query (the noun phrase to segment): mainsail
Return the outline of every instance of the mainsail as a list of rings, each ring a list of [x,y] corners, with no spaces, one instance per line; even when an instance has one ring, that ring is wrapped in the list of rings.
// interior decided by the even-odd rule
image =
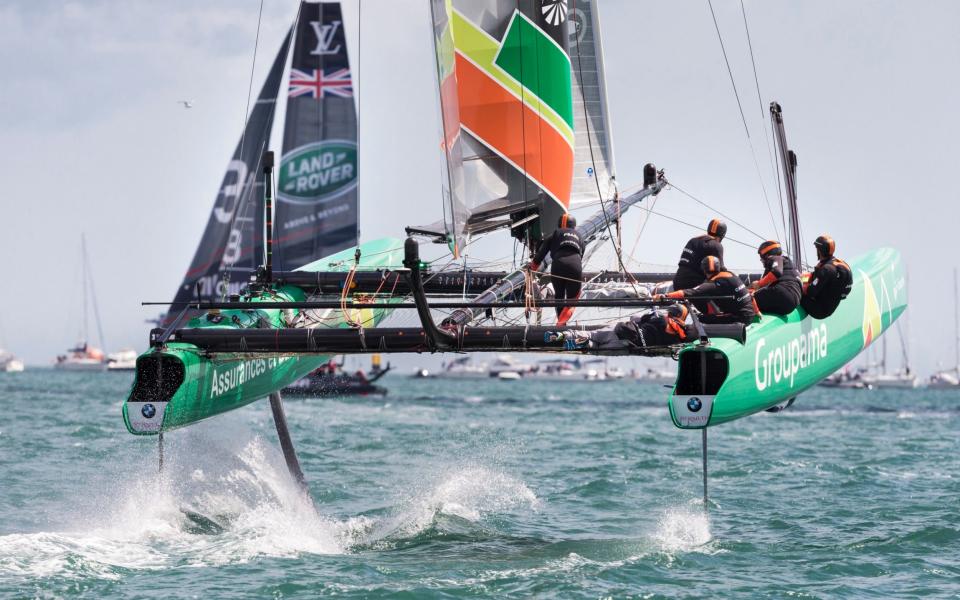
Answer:
[[[277,191],[275,264],[281,269],[297,268],[316,259],[356,245],[358,241],[357,186],[357,127],[353,88],[340,4],[302,2],[300,8],[290,73],[282,156],[278,173]]]
[[[534,215],[541,215],[543,223],[552,223],[570,204],[574,159],[574,113],[571,86],[571,65],[568,49],[567,4],[565,0],[433,0],[432,5],[445,143],[445,164],[449,174],[445,188],[452,210],[445,210],[446,236],[460,239],[500,226],[509,226]],[[451,135],[450,124],[455,115],[460,125],[460,136]],[[457,85],[456,98],[449,91],[451,76]],[[460,169],[466,185],[457,185]]]
[[[250,275],[262,261],[262,214],[257,208],[263,191],[262,157],[268,145],[275,112],[276,99],[288,53],[290,37],[289,32],[283,42],[249,116],[243,133],[225,173],[217,198],[200,243],[188,270],[174,297],[174,304],[163,320],[164,327],[171,323],[186,303],[196,299],[198,284],[201,300],[214,300],[237,292],[248,280]]]
[[[533,240],[552,230],[557,215],[571,207],[613,199],[616,193],[597,10],[593,0],[431,0],[444,142],[444,232],[455,254],[470,235],[505,226],[513,226],[520,238],[529,229],[522,224],[533,214],[543,217],[533,230]]]

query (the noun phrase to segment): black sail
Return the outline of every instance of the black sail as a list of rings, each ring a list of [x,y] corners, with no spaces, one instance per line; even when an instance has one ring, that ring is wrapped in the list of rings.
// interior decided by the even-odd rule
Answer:
[[[277,203],[275,223],[276,246],[274,256],[275,263],[279,269],[294,269],[322,257],[356,245],[358,240],[357,189],[357,126],[353,87],[340,4],[302,2],[298,19],[290,74],[282,156],[277,173]]]
[[[228,165],[203,236],[188,270],[174,297],[174,304],[163,320],[163,325],[169,325],[186,304],[197,297],[197,285],[202,300],[216,300],[228,294],[237,293],[262,261],[262,236],[263,220],[261,199],[263,192],[262,158],[269,142],[278,94],[289,48],[290,36],[289,32],[284,40],[247,120],[244,132]]]

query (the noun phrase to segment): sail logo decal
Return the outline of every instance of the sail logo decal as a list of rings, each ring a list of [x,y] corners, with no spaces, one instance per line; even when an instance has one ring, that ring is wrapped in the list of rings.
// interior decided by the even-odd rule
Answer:
[[[767,340],[763,338],[759,340],[756,347],[754,372],[756,389],[762,391],[775,384],[789,379],[789,387],[793,387],[796,374],[803,369],[826,357],[828,352],[828,338],[826,325],[822,321],[818,327],[814,327],[784,345],[764,352]]]
[[[301,97],[308,97],[322,99],[329,95],[345,98],[353,98],[353,90],[351,74],[349,68],[337,69],[326,72],[322,69],[302,70],[291,68],[288,94],[290,98]]]
[[[882,332],[882,313],[880,303],[870,277],[862,271],[860,271],[864,284],[864,305],[862,331],[863,335],[863,346],[865,347],[874,341]]]
[[[459,117],[461,128],[510,164],[546,192],[548,196],[565,208],[569,205],[573,176],[574,148],[572,83],[571,63],[566,51],[539,26],[518,10],[514,12],[500,41],[457,10],[453,10],[451,17],[456,55],[456,75]]]
[[[333,21],[329,24],[325,24],[320,21],[311,21],[310,25],[316,35],[317,41],[316,47],[311,51],[311,55],[320,56],[339,54],[341,48],[341,44],[331,47],[337,32],[341,25],[341,21]]]
[[[347,140],[326,140],[305,145],[295,149],[283,156],[279,171],[278,198],[284,201],[301,204],[312,204],[343,194],[357,187],[357,150],[355,142]]]
[[[547,22],[552,25],[557,26],[566,20],[567,12],[568,9],[566,0],[542,0],[542,5],[541,10],[544,17]]]
[[[223,370],[214,369],[211,378],[210,397],[214,398],[227,393],[275,368],[293,357],[280,357],[276,358],[248,360]]]

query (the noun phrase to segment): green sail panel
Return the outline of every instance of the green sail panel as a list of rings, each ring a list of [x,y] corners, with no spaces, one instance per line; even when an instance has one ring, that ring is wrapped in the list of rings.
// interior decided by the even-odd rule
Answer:
[[[498,66],[551,109],[572,129],[574,125],[571,84],[571,67],[570,60],[566,53],[555,41],[520,12],[515,12],[494,62]]]

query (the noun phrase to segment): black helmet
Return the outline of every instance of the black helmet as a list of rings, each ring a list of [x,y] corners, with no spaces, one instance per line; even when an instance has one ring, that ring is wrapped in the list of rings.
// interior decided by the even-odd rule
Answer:
[[[775,256],[782,255],[782,249],[780,243],[771,239],[762,243],[761,244],[758,249],[758,253],[762,259],[767,256]]]
[[[559,218],[558,225],[559,228],[576,228],[577,224],[576,218],[572,214],[568,213],[565,213]]]
[[[668,316],[677,319],[681,321],[685,321],[689,313],[689,312],[686,306],[682,304],[675,304],[667,307],[666,312]]]
[[[818,257],[822,259],[833,257],[835,250],[835,242],[831,236],[825,234],[820,236],[815,240],[814,245],[817,250]]]
[[[721,241],[724,238],[727,231],[727,225],[718,219],[713,219],[708,224],[707,233]]]
[[[723,270],[723,266],[721,260],[715,256],[706,256],[701,261],[700,265],[702,272],[708,276],[716,274]]]

